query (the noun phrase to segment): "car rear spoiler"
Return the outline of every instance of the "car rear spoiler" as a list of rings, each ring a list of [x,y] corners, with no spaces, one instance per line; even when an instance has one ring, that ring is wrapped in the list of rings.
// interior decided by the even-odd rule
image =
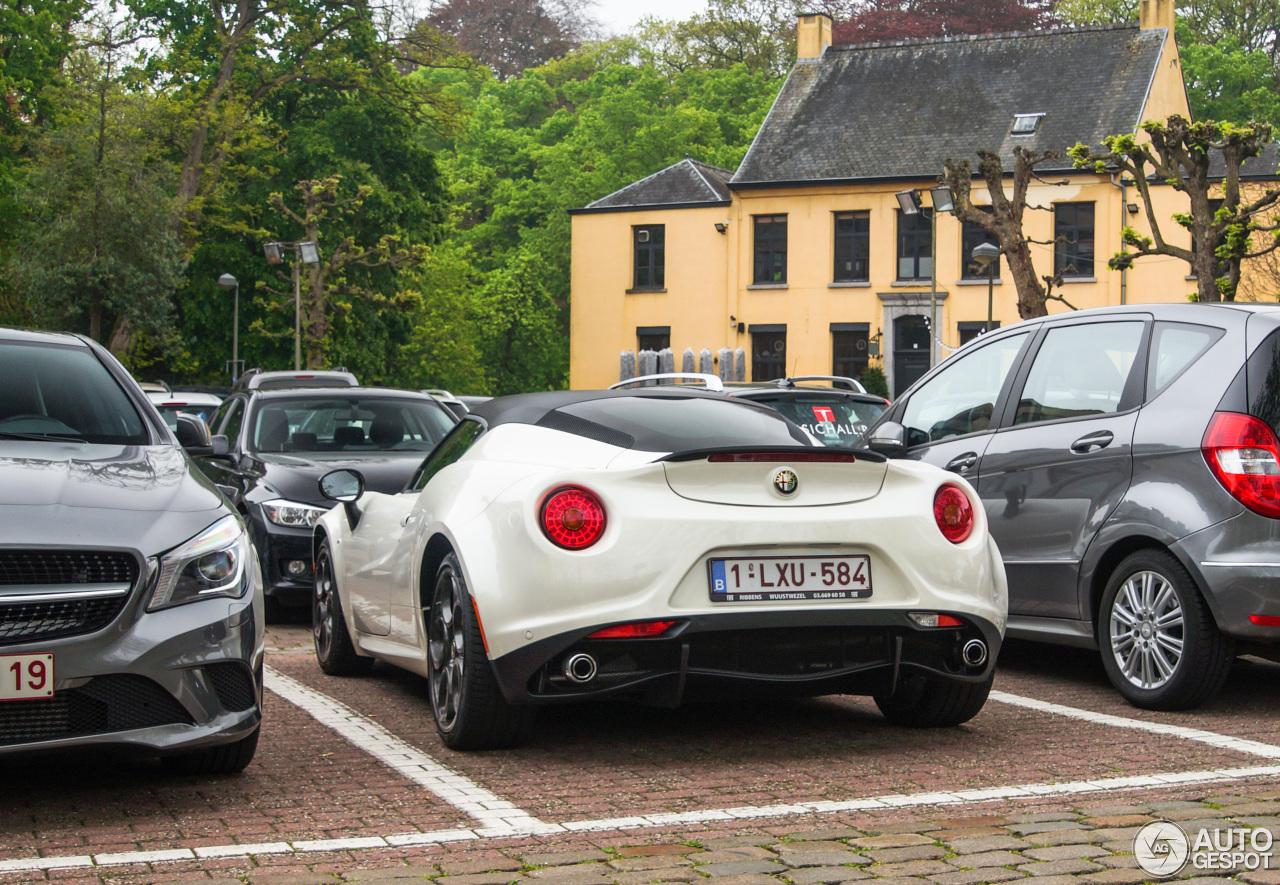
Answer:
[[[724,458],[723,460],[770,461],[798,463],[809,462],[840,461],[851,463],[858,461],[883,463],[889,458],[874,451],[830,446],[733,446],[696,449],[672,453],[656,460],[660,462],[680,462],[707,459],[714,455],[737,456]]]

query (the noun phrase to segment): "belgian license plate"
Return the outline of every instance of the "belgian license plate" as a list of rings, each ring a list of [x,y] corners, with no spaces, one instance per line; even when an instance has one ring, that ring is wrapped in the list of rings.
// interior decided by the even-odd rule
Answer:
[[[54,693],[54,656],[50,654],[22,654],[18,655],[0,655],[0,701],[41,699],[52,697]]]
[[[710,595],[713,602],[863,599],[872,595],[869,557],[864,555],[848,556],[815,556],[709,559],[710,577]]]

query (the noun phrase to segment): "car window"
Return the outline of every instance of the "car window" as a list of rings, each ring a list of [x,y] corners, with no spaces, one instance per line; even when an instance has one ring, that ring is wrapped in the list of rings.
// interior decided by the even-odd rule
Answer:
[[[1019,352],[1027,340],[1030,332],[1023,332],[990,343],[977,350],[949,360],[944,369],[913,393],[907,403],[902,419],[907,446],[913,446],[988,429],[991,424],[997,399]]]
[[[1044,338],[1027,377],[1014,419],[1014,425],[1109,413],[1118,410],[1127,380],[1140,347],[1145,324],[1141,320],[1073,325],[1051,329]]]
[[[882,402],[868,402],[838,395],[817,393],[772,397],[753,397],[749,400],[775,409],[828,446],[850,447],[859,441],[869,426],[888,406]]]
[[[464,420],[458,424],[420,466],[408,485],[407,490],[420,491],[441,470],[459,460],[483,433],[485,428],[478,421]]]
[[[88,347],[0,341],[0,434],[35,439],[72,439],[91,443],[121,445],[147,445],[151,440],[145,422],[126,392],[93,352]]]
[[[228,439],[230,445],[234,447],[237,443],[240,434],[240,430],[245,413],[244,398],[237,397],[233,399],[224,425],[220,433]]]
[[[400,399],[388,397],[317,395],[302,394],[288,399],[262,400],[255,414],[250,440],[251,446],[257,452],[298,452],[303,453],[411,451],[430,452],[453,426],[453,420],[443,408],[430,399]]]
[[[1155,324],[1148,365],[1146,398],[1151,399],[1157,395],[1225,333],[1223,329],[1189,324],[1159,322]]]

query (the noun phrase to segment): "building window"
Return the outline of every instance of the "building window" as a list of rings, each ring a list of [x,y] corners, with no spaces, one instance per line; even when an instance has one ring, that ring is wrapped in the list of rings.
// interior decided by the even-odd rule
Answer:
[[[633,226],[634,266],[633,285],[634,289],[662,289],[665,285],[665,225]]]
[[[1016,114],[1010,132],[1014,136],[1025,136],[1034,135],[1039,128],[1045,113],[1030,113],[1026,114]]]
[[[932,217],[932,209],[922,208],[917,214],[907,215],[900,210],[897,211],[898,234],[898,244],[897,255],[898,265],[897,280],[931,279],[933,269],[931,221]]]
[[[787,215],[769,215],[767,216],[754,216],[754,283],[785,283],[787,279]]]
[[[994,246],[993,237],[983,228],[976,223],[964,222],[962,226],[961,261],[961,279],[968,280],[986,280],[989,272],[977,262],[973,260],[973,250],[978,246],[984,243],[990,243]],[[999,279],[1001,275],[1000,258],[992,263],[995,278]],[[982,211],[990,213],[991,209],[984,207],[977,207]]]
[[[1094,203],[1089,202],[1055,204],[1055,273],[1065,277],[1092,277],[1094,273]]]
[[[868,363],[868,351],[869,323],[832,323],[831,327],[832,341],[832,375],[860,379]]]
[[[834,213],[834,265],[833,282],[865,281],[869,280],[869,211]]]
[[[752,344],[752,381],[759,382],[779,379],[786,376],[786,325],[777,326],[754,326],[750,328]]]
[[[661,327],[637,327],[637,352],[648,350],[658,352],[670,347],[670,326]]]
[[[959,339],[960,346],[964,346],[986,332],[1000,328],[1000,321],[993,321],[988,330],[986,321],[962,321],[958,323]]]

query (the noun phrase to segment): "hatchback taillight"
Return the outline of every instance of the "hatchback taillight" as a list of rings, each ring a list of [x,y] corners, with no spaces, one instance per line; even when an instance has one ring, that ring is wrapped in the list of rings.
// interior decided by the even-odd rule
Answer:
[[[1280,445],[1271,427],[1259,419],[1245,414],[1219,411],[1213,415],[1202,441],[1202,453],[1213,475],[1236,500],[1252,511],[1271,518],[1280,518]]]
[[[543,530],[550,541],[563,548],[573,550],[583,549],[595,543],[603,534],[606,521],[605,510],[599,499],[590,491],[576,487],[561,487],[549,493],[541,508],[541,521]]]
[[[965,540],[971,533],[974,520],[973,509],[968,497],[959,487],[952,485],[942,485],[935,494],[933,512],[938,527],[946,539],[957,544]]]

